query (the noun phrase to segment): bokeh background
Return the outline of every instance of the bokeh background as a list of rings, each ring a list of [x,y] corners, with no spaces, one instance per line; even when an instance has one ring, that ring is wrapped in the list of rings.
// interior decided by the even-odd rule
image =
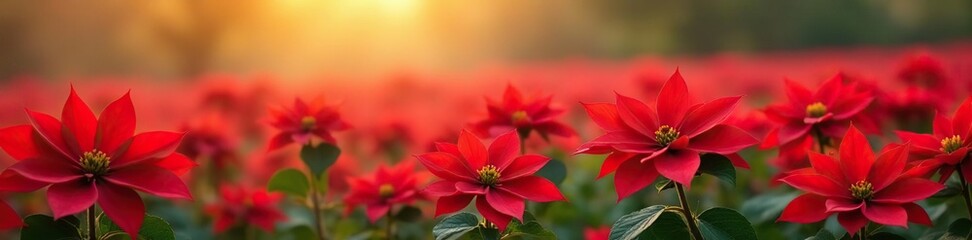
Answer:
[[[23,108],[58,114],[72,83],[95,112],[131,89],[138,117],[138,131],[165,129],[197,133],[185,147],[201,145],[227,150],[219,155],[199,157],[200,166],[188,177],[196,202],[170,202],[148,197],[149,213],[162,216],[173,224],[180,239],[231,238],[235,235],[213,235],[211,218],[200,210],[207,204],[220,203],[212,181],[263,188],[273,171],[285,166],[301,167],[294,148],[270,154],[264,149],[273,131],[266,123],[266,107],[290,104],[294,97],[322,97],[339,106],[343,117],[355,127],[336,136],[344,154],[332,173],[327,216],[335,236],[348,237],[381,228],[367,222],[359,208],[346,217],[340,202],[344,177],[370,173],[378,164],[408,161],[413,154],[426,152],[433,141],[454,142],[458,130],[486,115],[484,96],[499,98],[508,83],[531,95],[554,94],[554,104],[569,110],[561,119],[576,129],[579,137],[529,140],[530,151],[550,155],[566,165],[566,177],[560,185],[570,203],[532,204],[528,209],[563,239],[583,239],[582,230],[608,226],[622,215],[648,205],[674,202],[673,194],[647,189],[617,204],[610,178],[594,181],[603,156],[568,156],[575,146],[602,133],[588,118],[577,102],[612,102],[615,91],[651,102],[663,82],[678,68],[694,94],[703,100],[732,95],[746,94],[734,120],[760,139],[769,127],[758,110],[782,96],[782,78],[789,78],[812,87],[838,72],[893,94],[904,87],[898,72],[916,56],[929,56],[941,65],[943,76],[953,83],[957,100],[966,97],[972,86],[972,2],[961,0],[917,1],[900,0],[804,1],[743,0],[735,1],[548,1],[345,0],[69,1],[0,1],[0,127],[26,123]],[[754,169],[740,172],[737,186],[726,186],[704,177],[691,194],[699,209],[720,205],[741,210],[756,227],[762,239],[802,239],[817,231],[812,227],[774,223],[776,215],[795,194],[791,188],[771,185],[770,178],[780,170],[766,162],[776,152],[752,149],[743,153]],[[279,224],[275,233],[260,233],[262,238],[284,237],[291,227],[309,224],[310,215],[293,200],[280,204],[290,219]],[[427,217],[423,222],[401,224],[401,237],[408,239],[429,239],[432,223],[430,202],[419,202]],[[9,197],[22,216],[48,212],[41,193]],[[943,199],[925,207],[935,220],[946,225],[955,217],[942,214],[961,205]],[[915,237],[943,229],[916,227],[900,234]],[[835,233],[842,231],[833,220],[824,224]],[[875,144],[896,141],[888,136],[877,136]],[[0,165],[8,167],[12,159],[0,153]]]

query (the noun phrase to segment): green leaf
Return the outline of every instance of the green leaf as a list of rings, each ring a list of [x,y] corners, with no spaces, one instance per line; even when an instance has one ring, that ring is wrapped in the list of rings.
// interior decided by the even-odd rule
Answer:
[[[758,224],[775,221],[790,202],[799,195],[799,193],[793,192],[774,191],[774,192],[761,194],[745,201],[740,208],[740,212],[748,219],[752,220],[753,224]]]
[[[304,225],[300,225],[289,229],[280,236],[278,236],[280,240],[293,240],[312,239],[316,239],[317,237],[314,231],[308,226]]]
[[[717,207],[705,211],[698,216],[699,226],[701,233],[706,240],[751,240],[758,238],[750,222],[744,216],[732,209]]]
[[[310,184],[305,174],[299,170],[291,168],[279,170],[271,177],[267,186],[267,191],[274,192],[282,192],[293,197],[306,198],[307,194],[310,189]]]
[[[610,231],[610,240],[626,240],[635,239],[644,231],[655,222],[664,211],[667,206],[659,205],[655,205],[625,215],[615,222]]]
[[[535,240],[556,240],[557,236],[553,232],[546,229],[540,224],[537,222],[528,222],[521,225],[517,225],[515,229],[510,230],[510,233],[502,239],[512,239]]]
[[[825,229],[821,229],[816,235],[805,239],[806,240],[837,240],[835,236],[831,233]]]
[[[447,217],[433,227],[433,234],[436,240],[453,240],[458,239],[467,233],[475,229],[479,226],[479,221],[477,217],[470,213],[460,213]]]
[[[398,212],[395,216],[396,219],[402,221],[409,222],[413,222],[421,219],[422,215],[421,209],[411,206],[403,206]]]
[[[79,231],[80,220],[73,216],[67,216],[55,221],[53,217],[39,214],[29,216],[24,219],[25,226],[20,230],[21,239],[27,240],[40,239],[63,240],[68,240],[81,239],[81,235]]]
[[[732,163],[727,157],[719,154],[703,154],[701,157],[701,163],[699,167],[699,172],[717,177],[719,179],[729,186],[735,186],[736,176],[735,166]]]
[[[945,184],[946,187],[933,195],[929,198],[948,198],[959,195],[962,191],[960,186],[957,186],[957,184]]]
[[[939,240],[964,240],[968,236],[970,232],[970,228],[972,228],[972,221],[966,218],[962,218],[954,221],[950,224],[948,230],[944,235],[939,238]]]
[[[321,143],[316,146],[308,145],[304,145],[301,149],[300,156],[302,160],[308,167],[311,171],[312,175],[316,177],[320,176],[331,166],[335,163],[341,151],[337,146],[326,143]]]
[[[555,185],[559,185],[566,179],[567,169],[563,161],[556,159],[552,159],[539,170],[536,174],[549,180],[555,184]]]
[[[655,187],[658,192],[662,192],[664,190],[674,188],[675,185],[674,184],[671,180],[667,179],[662,179],[662,180],[656,183],[655,186]]]
[[[175,238],[174,231],[168,222],[158,217],[146,214],[144,218],[143,223],[138,233],[138,239],[151,240],[174,240]],[[98,217],[99,225],[98,230],[102,235],[111,234],[119,234],[113,236],[127,236],[127,234],[108,217],[102,214]]]
[[[663,212],[648,229],[641,234],[641,239],[691,239],[691,235],[688,230],[684,220],[679,214],[672,212]]]
[[[891,240],[907,240],[907,239],[899,235],[888,232],[879,232],[866,237],[869,239]]]
[[[481,226],[475,229],[477,230],[472,234],[469,235],[469,239],[476,240],[500,240],[501,238],[498,229],[494,228],[485,228]]]

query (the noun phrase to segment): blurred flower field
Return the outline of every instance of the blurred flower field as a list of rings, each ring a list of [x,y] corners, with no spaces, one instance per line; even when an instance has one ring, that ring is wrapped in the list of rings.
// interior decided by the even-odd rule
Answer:
[[[266,74],[241,75],[212,73],[184,80],[103,77],[50,79],[23,75],[0,83],[0,165],[0,193],[13,212],[0,208],[0,239],[257,239],[715,239],[964,239],[970,235],[972,204],[966,178],[972,179],[968,150],[972,142],[972,43],[957,42],[928,46],[833,48],[742,55],[723,54],[700,57],[646,57],[614,62],[580,58],[552,62],[489,66],[461,72],[398,71],[373,80],[332,74],[297,80]]]

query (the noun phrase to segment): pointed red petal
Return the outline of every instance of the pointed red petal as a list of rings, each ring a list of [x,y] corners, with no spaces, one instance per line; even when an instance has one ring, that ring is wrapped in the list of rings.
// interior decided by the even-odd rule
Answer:
[[[841,171],[839,163],[832,157],[815,152],[808,152],[809,156],[809,160],[811,165],[815,172],[820,174],[833,180],[837,183],[849,183],[845,179],[843,172]]]
[[[528,154],[515,158],[511,164],[505,169],[501,169],[500,180],[503,182],[525,176],[534,174],[551,160],[549,157],[533,154]]]
[[[114,170],[103,178],[107,181],[118,185],[128,187],[161,197],[175,199],[192,199],[189,189],[179,177],[165,169],[154,166],[134,166]]]
[[[633,160],[623,162],[615,174],[614,179],[614,183],[618,197],[618,202],[651,184],[657,178],[659,174],[653,162],[643,163]]]
[[[862,208],[862,212],[865,217],[873,222],[885,225],[898,226],[907,228],[907,220],[908,218],[906,210],[901,206],[897,204],[868,203]]]
[[[849,186],[845,186],[839,185],[832,180],[822,175],[814,174],[790,174],[790,175],[779,180],[793,187],[809,193],[835,198],[849,198],[850,196]]]
[[[370,204],[366,206],[366,215],[368,219],[369,219],[371,223],[375,223],[376,221],[387,214],[390,209],[390,205],[386,204]]]
[[[689,93],[685,82],[677,69],[676,71],[662,87],[656,100],[656,108],[659,114],[660,124],[672,126],[678,126],[684,116],[693,102]]]
[[[29,158],[35,158],[45,154],[42,150],[41,142],[34,140],[34,128],[29,125],[19,125],[17,126],[7,127],[0,130],[0,147],[13,158],[17,160],[23,160]]]
[[[743,149],[757,144],[758,140],[753,137],[743,130],[733,126],[720,124],[715,126],[704,132],[690,139],[688,148],[700,152],[704,152],[724,154],[729,154],[737,152]]]
[[[972,129],[972,97],[969,97],[963,102],[955,112],[953,116],[952,124],[952,128],[954,133],[963,137],[968,137],[970,132]]]
[[[508,84],[504,92],[503,100],[503,104],[505,108],[511,110],[523,106],[523,97],[520,91],[514,87],[510,84]]]
[[[839,148],[839,161],[841,164],[841,169],[845,174],[847,182],[855,182],[863,180],[867,178],[875,159],[869,143],[865,136],[856,128],[851,126],[842,141]]]
[[[97,188],[99,196],[98,199],[98,204],[103,210],[105,215],[109,218],[134,239],[137,235],[143,222],[145,211],[144,205],[139,195],[135,191],[125,187],[114,185],[115,184],[99,184]]]
[[[932,226],[932,222],[926,211],[919,205],[914,203],[906,203],[901,205],[906,210],[908,218],[908,222],[910,222],[927,226]]]
[[[93,181],[79,180],[54,184],[49,187],[47,191],[47,197],[48,203],[53,213],[55,219],[81,212],[94,204],[99,197],[99,194]]]
[[[724,122],[733,112],[741,96],[736,96],[717,99],[703,104],[693,110],[686,115],[680,127],[678,127],[682,134],[691,137],[693,137],[708,130],[716,125]]]
[[[898,178],[905,169],[908,156],[909,143],[904,145],[898,146],[884,152],[878,156],[867,179],[873,184],[874,191],[879,191],[893,182],[897,178]]]
[[[545,178],[537,176],[526,176],[520,178],[505,182],[498,189],[506,191],[525,199],[537,202],[547,202],[565,200],[565,198],[559,190],[556,185]]]
[[[174,153],[169,156],[165,157],[154,163],[154,165],[168,170],[174,174],[178,176],[182,176],[190,170],[198,165],[198,164],[182,154],[178,153]]]
[[[509,223],[513,218],[513,217],[502,213],[495,209],[489,204],[485,198],[481,196],[476,199],[476,205],[477,209],[484,218],[497,226],[500,232],[504,231]]]
[[[31,159],[20,161],[9,167],[8,169],[12,170],[21,175],[32,180],[50,183],[60,183],[82,178],[83,174],[78,165],[71,164],[60,160],[53,160],[42,158]]]
[[[786,94],[791,104],[797,107],[803,108],[812,103],[813,99],[812,93],[806,87],[801,84],[796,82],[789,79],[784,79],[784,86]]]
[[[437,201],[435,211],[434,217],[436,217],[461,210],[469,204],[472,199],[474,195],[458,194],[457,195],[447,196],[440,197]]]
[[[849,235],[854,236],[862,228],[868,223],[868,219],[863,216],[860,211],[850,211],[848,212],[842,212],[838,214],[838,221],[843,228],[847,231]]]
[[[422,191],[431,197],[436,197],[447,196],[455,194],[457,190],[455,186],[456,182],[445,180],[442,180],[431,183]]]
[[[786,207],[777,221],[793,222],[798,223],[812,223],[821,221],[827,218],[831,214],[826,211],[824,202],[827,198],[812,194],[802,194],[791,201]]]
[[[656,114],[649,106],[638,100],[620,94],[616,94],[617,108],[618,115],[624,123],[645,136],[652,136],[654,132],[659,126]]]
[[[490,145],[488,151],[488,155],[489,157],[488,162],[500,169],[503,169],[508,166],[520,151],[521,146],[520,139],[516,131],[509,131],[497,137]]]
[[[912,202],[928,198],[944,188],[944,186],[936,182],[921,178],[903,178],[895,181],[883,189],[877,191],[874,195],[872,201],[886,203],[903,203]]]
[[[294,142],[293,138],[290,133],[284,132],[282,132],[275,135],[275,136],[270,139],[269,144],[266,152],[270,152],[283,147]]]
[[[617,131],[624,130],[628,128],[620,117],[618,112],[618,108],[615,104],[605,103],[589,103],[591,104],[582,103],[582,104],[590,118],[601,128],[607,131]]]
[[[0,230],[16,228],[23,226],[23,222],[17,213],[4,201],[0,200]]]
[[[459,135],[458,149],[462,156],[468,164],[471,169],[480,169],[488,163],[488,153],[485,146],[483,144],[479,139],[467,130],[462,130]]]
[[[924,158],[929,158],[942,152],[938,149],[942,146],[941,145],[940,141],[933,136],[928,134],[920,134],[911,132],[903,131],[895,131],[895,133],[899,139],[903,142],[912,142],[912,147],[910,150],[910,154],[917,156],[920,156]]]
[[[473,177],[474,173],[469,168],[466,163],[460,160],[454,155],[443,152],[434,152],[417,155],[416,158],[434,175],[440,178],[452,181],[478,181]]]
[[[940,113],[936,113],[935,117],[933,121],[933,132],[935,136],[943,137],[949,137],[953,135],[952,122],[944,115]]]
[[[130,164],[134,164],[143,160],[167,157],[172,154],[179,145],[185,134],[181,133],[160,131],[142,133],[134,136],[126,151],[118,158],[113,158],[110,164],[112,168],[119,168]]]
[[[89,107],[80,99],[72,86],[70,94],[66,102],[62,112],[61,121],[69,134],[65,135],[66,139],[74,140],[67,142],[69,147],[76,147],[79,153],[93,150],[96,133],[97,119]],[[77,144],[76,146],[72,144]]]
[[[57,152],[62,154],[66,159],[71,159],[78,154],[68,148],[62,135],[62,123],[52,116],[42,113],[26,110],[31,123],[42,137],[44,139],[54,147]]]
[[[602,165],[597,179],[603,178],[605,176],[617,170],[620,165],[624,162],[636,156],[636,154],[623,152],[615,152],[607,156]]]
[[[668,151],[664,154],[662,154],[653,160],[655,167],[660,174],[676,182],[687,186],[690,185],[700,164],[700,157],[697,152],[689,150],[680,150],[676,151]]]
[[[513,194],[503,191],[491,188],[486,192],[485,197],[488,204],[494,209],[503,214],[511,216],[521,221],[525,207],[525,200]]]
[[[457,191],[465,194],[482,195],[487,193],[488,186],[478,183],[460,181],[456,183],[455,187]]]
[[[853,211],[862,208],[865,202],[860,202],[856,200],[847,199],[839,198],[832,198],[825,201],[826,211],[829,212],[840,212]]]
[[[50,185],[50,183],[43,182],[30,179],[23,176],[10,169],[5,169],[0,175],[0,192],[32,192],[44,187]]]
[[[129,93],[126,93],[123,97],[109,104],[103,111],[98,119],[98,123],[97,128],[100,140],[97,144],[97,148],[102,151],[108,153],[113,153],[120,146],[134,135],[135,125],[136,121],[134,107]]]

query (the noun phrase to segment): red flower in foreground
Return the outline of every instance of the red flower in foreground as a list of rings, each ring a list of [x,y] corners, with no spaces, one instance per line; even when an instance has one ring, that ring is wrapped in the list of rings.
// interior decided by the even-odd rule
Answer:
[[[276,207],[282,197],[279,193],[269,193],[262,189],[228,185],[225,184],[220,187],[220,201],[207,206],[205,210],[208,214],[214,216],[214,233],[222,233],[238,222],[244,222],[258,227],[268,232],[274,231],[274,224],[287,219],[285,215]]]
[[[485,219],[497,225],[502,232],[513,217],[522,221],[526,200],[545,202],[566,200],[554,184],[547,179],[532,175],[544,166],[551,158],[533,154],[518,156],[521,143],[515,131],[508,132],[497,137],[488,148],[477,138],[465,129],[460,134],[458,144],[437,143],[438,152],[427,153],[416,156],[431,173],[442,179],[429,185],[424,192],[434,197],[440,197],[437,202],[435,216],[459,211],[468,205],[475,196],[477,209]]]
[[[706,103],[696,104],[691,100],[685,83],[677,70],[665,84],[657,97],[656,106],[657,112],[649,106],[638,100],[618,94],[616,104],[604,103],[583,104],[588,113],[595,123],[608,132],[582,145],[574,153],[602,154],[610,153],[601,168],[599,178],[616,171],[615,182],[619,201],[653,182],[659,174],[676,182],[686,185],[690,184],[700,165],[700,153],[713,153],[725,155],[731,159],[736,166],[748,168],[748,164],[734,153],[740,150],[756,144],[757,140],[744,131],[733,126],[722,124],[732,112],[740,97],[730,97],[717,99]]]
[[[966,181],[972,181],[972,164],[962,164],[966,160],[972,144],[972,112],[972,98],[967,98],[954,113],[951,119],[939,113],[935,116],[933,127],[933,134],[921,134],[903,131],[896,131],[897,136],[903,141],[910,142],[912,146],[910,154],[912,160],[920,161],[931,160],[936,164],[944,165],[940,170],[941,178],[940,182],[945,182],[958,167]]]
[[[373,175],[357,178],[349,178],[348,182],[350,186],[350,193],[346,196],[345,201],[349,210],[353,208],[357,205],[365,205],[366,210],[366,214],[370,221],[374,222],[391,211],[394,204],[409,204],[416,200],[424,198],[420,192],[418,186],[424,178],[414,171],[414,162],[406,161],[389,168],[384,165],[380,165]]]
[[[488,136],[496,136],[510,131],[516,129],[522,137],[526,138],[534,130],[545,139],[551,134],[563,137],[570,137],[577,134],[570,127],[562,123],[558,122],[555,118],[563,114],[565,110],[551,107],[552,96],[547,96],[535,99],[528,99],[524,98],[520,91],[511,85],[508,85],[500,102],[490,98],[486,98],[487,102],[488,118],[473,124],[473,128],[479,133]]]
[[[0,129],[0,146],[18,161],[4,172],[5,176],[19,175],[24,177],[5,178],[3,189],[18,188],[15,186],[29,186],[33,189],[18,189],[22,191],[35,190],[48,185],[47,200],[56,219],[83,211],[97,202],[106,215],[134,238],[141,227],[145,210],[142,200],[136,190],[166,198],[191,199],[188,189],[178,176],[195,165],[192,161],[180,154],[174,152],[184,133],[157,131],[134,135],[135,125],[135,115],[129,93],[109,104],[97,118],[72,88],[71,93],[63,109],[61,121],[49,115],[26,110],[32,125],[22,125]]]
[[[838,74],[828,80],[814,93],[798,83],[789,80],[785,81],[786,92],[789,102],[784,104],[771,105],[765,110],[767,117],[782,125],[770,131],[763,143],[764,147],[783,145],[793,142],[803,137],[809,137],[813,131],[817,131],[825,137],[837,139],[844,134],[852,119],[857,116],[874,100],[873,94],[869,91],[860,91],[855,83],[844,85],[842,74]]]
[[[16,228],[23,226],[23,222],[17,213],[7,203],[0,199],[0,230]]]
[[[336,141],[330,132],[335,131],[347,130],[351,126],[342,120],[339,114],[333,106],[326,106],[320,97],[309,103],[305,102],[301,98],[296,98],[292,109],[288,108],[270,108],[271,119],[270,124],[281,131],[271,139],[268,151],[272,151],[291,143],[295,142],[302,145],[308,144],[313,136],[317,136],[325,142],[333,144]]]
[[[806,192],[793,200],[784,210],[778,221],[805,223],[817,222],[825,219],[832,214],[838,214],[838,221],[852,236],[870,221],[885,225],[907,227],[907,221],[925,225],[932,225],[926,211],[913,202],[927,198],[944,188],[942,185],[920,177],[926,171],[920,168],[905,169],[909,145],[888,147],[875,157],[865,136],[852,125],[840,145],[837,159],[813,152],[809,152],[812,167],[795,171],[780,181]]]

